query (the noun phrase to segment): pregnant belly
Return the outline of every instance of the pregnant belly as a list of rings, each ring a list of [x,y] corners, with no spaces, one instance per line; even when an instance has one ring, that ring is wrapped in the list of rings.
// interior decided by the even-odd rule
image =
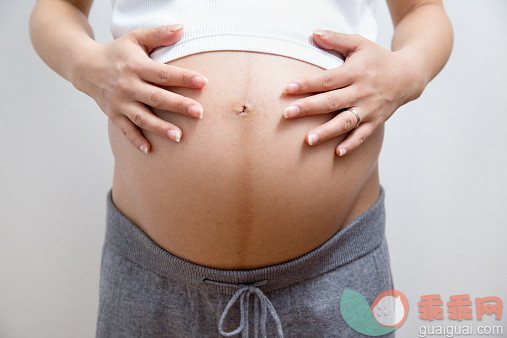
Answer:
[[[152,145],[152,151],[147,154],[139,152],[124,138],[119,129],[109,121],[109,138],[115,161],[113,188],[113,202],[128,218],[164,249],[175,255],[201,265],[225,269],[249,269],[281,263],[305,254],[322,244],[345,225],[374,204],[379,194],[377,161],[383,138],[383,128],[379,129],[355,151],[343,157],[335,156],[334,149],[347,134],[315,146],[309,146],[305,141],[305,135],[312,128],[330,120],[334,113],[291,119],[283,118],[283,109],[294,100],[309,95],[291,96],[282,93],[285,83],[296,77],[319,74],[322,69],[308,63],[280,56],[259,53],[228,51],[198,53],[168,63],[198,71],[210,80],[204,89],[165,88],[200,102],[204,109],[204,119],[197,119],[166,111],[154,110],[156,115],[180,127],[183,133],[181,142],[177,143],[144,130],[142,132]]]

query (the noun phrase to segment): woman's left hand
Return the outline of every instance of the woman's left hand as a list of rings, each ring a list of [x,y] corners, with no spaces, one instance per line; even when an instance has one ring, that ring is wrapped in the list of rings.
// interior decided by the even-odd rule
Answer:
[[[308,145],[315,145],[350,131],[349,135],[337,146],[335,151],[340,157],[355,149],[386,121],[390,118],[399,107],[420,97],[427,83],[423,62],[416,52],[411,53],[409,49],[392,52],[360,35],[340,33],[327,30],[315,30],[313,35],[314,41],[322,48],[336,50],[346,58],[344,64],[337,68],[325,70],[318,75],[295,79],[288,84],[284,90],[285,94],[298,94],[324,92],[297,100],[285,109],[284,116],[289,118],[328,113],[344,109],[354,108],[360,118],[360,123],[356,129],[357,117],[351,110],[343,110],[329,121],[311,130],[306,137]]]

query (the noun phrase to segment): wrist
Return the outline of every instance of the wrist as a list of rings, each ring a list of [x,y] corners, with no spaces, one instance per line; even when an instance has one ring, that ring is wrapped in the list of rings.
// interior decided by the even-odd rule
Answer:
[[[68,74],[69,80],[75,88],[84,93],[89,95],[86,84],[89,76],[93,67],[93,60],[97,58],[99,48],[103,45],[90,38],[77,41],[72,49]]]
[[[420,97],[429,82],[428,67],[425,61],[424,55],[416,49],[408,48],[404,48],[394,52],[395,54],[399,56],[402,63],[402,67],[408,74],[407,76],[409,80],[406,88],[408,92],[406,102],[412,101]]]

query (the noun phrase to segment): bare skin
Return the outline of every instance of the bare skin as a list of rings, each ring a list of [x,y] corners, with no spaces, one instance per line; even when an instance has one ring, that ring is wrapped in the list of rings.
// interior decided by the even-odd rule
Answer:
[[[360,36],[329,31],[314,33],[314,39],[321,47],[338,50],[348,59],[337,69],[323,70],[307,63],[280,56],[243,52],[210,52],[192,55],[164,64],[157,64],[148,57],[149,51],[158,46],[178,43],[182,27],[161,27],[137,30],[105,45],[96,43],[86,19],[92,0],[39,0],[32,14],[30,32],[35,49],[49,66],[95,100],[108,117],[110,142],[115,160],[113,202],[125,215],[164,249],[190,261],[210,267],[229,269],[248,269],[276,264],[295,258],[317,247],[375,203],[379,195],[378,158],[382,144],[384,124],[400,106],[419,97],[427,84],[443,67],[449,56],[452,44],[452,29],[440,1],[422,0],[388,0],[395,28],[391,52]],[[336,112],[353,106],[361,115],[361,124],[354,129],[354,115],[348,111]],[[300,115],[283,114],[285,108],[292,103],[302,108]],[[188,110],[191,105],[203,107],[204,115]],[[297,83],[299,88],[292,87],[282,91],[288,83]]]
[[[304,254],[320,245],[348,222],[375,203],[379,195],[377,160],[384,135],[382,128],[359,149],[348,157],[338,158],[333,150],[339,140],[335,138],[312,148],[304,140],[308,130],[327,121],[337,114],[323,114],[292,120],[285,119],[280,113],[294,98],[279,92],[279,88],[292,77],[303,74],[318,74],[322,69],[306,63],[275,55],[239,52],[213,52],[192,55],[170,63],[206,74],[210,83],[203,89],[170,89],[197,100],[203,105],[206,113],[201,121],[170,112],[156,111],[157,115],[181,128],[184,135],[180,143],[169,142],[149,132],[142,132],[153,147],[149,157],[129,146],[121,131],[110,122],[109,127],[110,142],[115,159],[115,177],[113,187],[113,201],[130,219],[166,250],[182,258],[207,266],[231,269],[253,268],[280,263]]]

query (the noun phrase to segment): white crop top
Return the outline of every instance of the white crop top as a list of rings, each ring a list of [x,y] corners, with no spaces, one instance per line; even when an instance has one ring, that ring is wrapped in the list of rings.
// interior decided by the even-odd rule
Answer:
[[[375,2],[381,0],[111,0],[113,8],[110,26],[112,34],[115,39],[139,27],[153,27],[174,24],[183,24],[183,36],[175,45],[156,48],[150,55],[153,60],[163,63],[189,55],[207,51],[226,50],[252,51],[280,55],[307,62],[326,69],[337,67],[344,63],[344,57],[338,52],[319,48],[312,38],[312,30],[317,29],[324,29],[352,34],[356,33],[376,42],[378,33],[378,27],[375,15]]]

